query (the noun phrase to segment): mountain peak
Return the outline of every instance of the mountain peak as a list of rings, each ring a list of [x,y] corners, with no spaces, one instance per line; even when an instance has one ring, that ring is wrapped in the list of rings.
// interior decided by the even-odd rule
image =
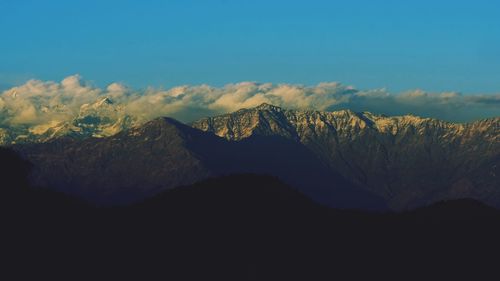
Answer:
[[[113,103],[113,102],[110,98],[106,97],[102,99],[96,103],[96,106],[108,105],[112,105]]]
[[[177,128],[182,127],[186,127],[188,126],[172,118],[168,117],[159,117],[147,122],[143,125],[136,128],[147,127],[173,127]]]
[[[130,135],[147,134],[157,134],[163,131],[177,134],[195,134],[198,130],[182,123],[173,118],[167,117],[160,117],[150,121],[145,123],[146,124],[131,129],[128,134]]]
[[[91,104],[88,103],[81,105],[80,110],[80,115],[84,115],[85,114],[89,111],[93,111],[101,109],[101,108],[114,105],[114,103],[110,98],[106,97],[105,97]]]
[[[254,108],[258,110],[267,110],[280,111],[283,109],[279,107],[268,103],[263,103],[258,106]]]

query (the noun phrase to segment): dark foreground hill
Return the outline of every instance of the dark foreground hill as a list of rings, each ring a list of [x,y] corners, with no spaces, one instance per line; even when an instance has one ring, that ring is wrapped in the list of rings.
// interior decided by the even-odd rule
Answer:
[[[320,206],[273,177],[250,175],[237,175],[211,179],[188,186],[167,191],[131,207],[95,208],[61,194],[29,187],[25,179],[30,166],[10,151],[0,150],[2,186],[1,192],[2,210],[2,273],[14,273],[20,279],[28,275],[39,279],[56,278],[129,279],[208,280],[313,280],[380,279],[409,280],[447,279],[459,277],[477,280],[486,274],[494,274],[499,251],[500,215],[498,211],[472,200],[464,200],[445,202],[406,213],[373,213],[332,209]]]

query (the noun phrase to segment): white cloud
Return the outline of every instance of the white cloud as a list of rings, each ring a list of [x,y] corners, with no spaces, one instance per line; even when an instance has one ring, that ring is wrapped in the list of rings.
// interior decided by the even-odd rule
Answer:
[[[118,83],[111,83],[106,89],[108,92],[113,93],[124,93],[128,91],[127,87],[122,84]]]
[[[31,80],[26,83],[3,92],[0,96],[0,125],[24,125],[34,127],[72,119],[79,114],[81,105],[95,102],[107,96],[123,108],[123,112],[144,121],[160,116],[169,116],[188,122],[209,115],[219,114],[256,106],[265,102],[288,108],[331,110],[348,108],[358,111],[369,111],[391,115],[413,114],[433,117],[456,121],[463,121],[500,115],[500,95],[478,95],[470,96],[452,92],[442,93],[429,93],[421,90],[409,91],[395,96],[384,89],[362,91],[337,83],[321,83],[315,86],[245,82],[227,85],[219,88],[206,85],[177,87],[167,90],[150,88],[140,91],[135,91],[119,83],[112,83],[103,90],[83,81],[79,75],[72,75],[59,82]]]

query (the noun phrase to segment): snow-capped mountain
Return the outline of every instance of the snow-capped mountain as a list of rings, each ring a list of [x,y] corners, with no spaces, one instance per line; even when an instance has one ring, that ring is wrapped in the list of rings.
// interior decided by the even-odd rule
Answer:
[[[112,136],[121,131],[140,124],[137,119],[126,114],[122,105],[116,104],[109,98],[105,97],[91,104],[85,104],[81,105],[78,115],[69,121],[58,122],[57,120],[52,120],[45,124],[34,126],[12,126],[0,128],[0,145],[4,145],[20,143],[37,143],[50,141],[60,137],[70,137],[78,139],[82,139],[90,137],[99,138]],[[46,111],[64,110],[64,106],[57,106],[53,108],[46,108]]]

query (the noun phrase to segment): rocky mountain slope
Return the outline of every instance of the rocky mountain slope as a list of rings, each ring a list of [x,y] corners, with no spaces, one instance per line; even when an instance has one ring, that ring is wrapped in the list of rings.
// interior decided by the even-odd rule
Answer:
[[[429,118],[422,118],[414,116],[389,117],[363,113],[357,113],[347,110],[331,112],[288,110],[267,104],[254,108],[240,110],[230,114],[202,119],[192,124],[195,128],[214,133],[231,141],[239,141],[254,135],[279,136],[301,143],[316,155],[326,165],[364,189],[384,198],[393,209],[410,208],[444,199],[457,198],[473,198],[495,205],[500,205],[500,118],[487,119],[467,124],[456,124]]]

